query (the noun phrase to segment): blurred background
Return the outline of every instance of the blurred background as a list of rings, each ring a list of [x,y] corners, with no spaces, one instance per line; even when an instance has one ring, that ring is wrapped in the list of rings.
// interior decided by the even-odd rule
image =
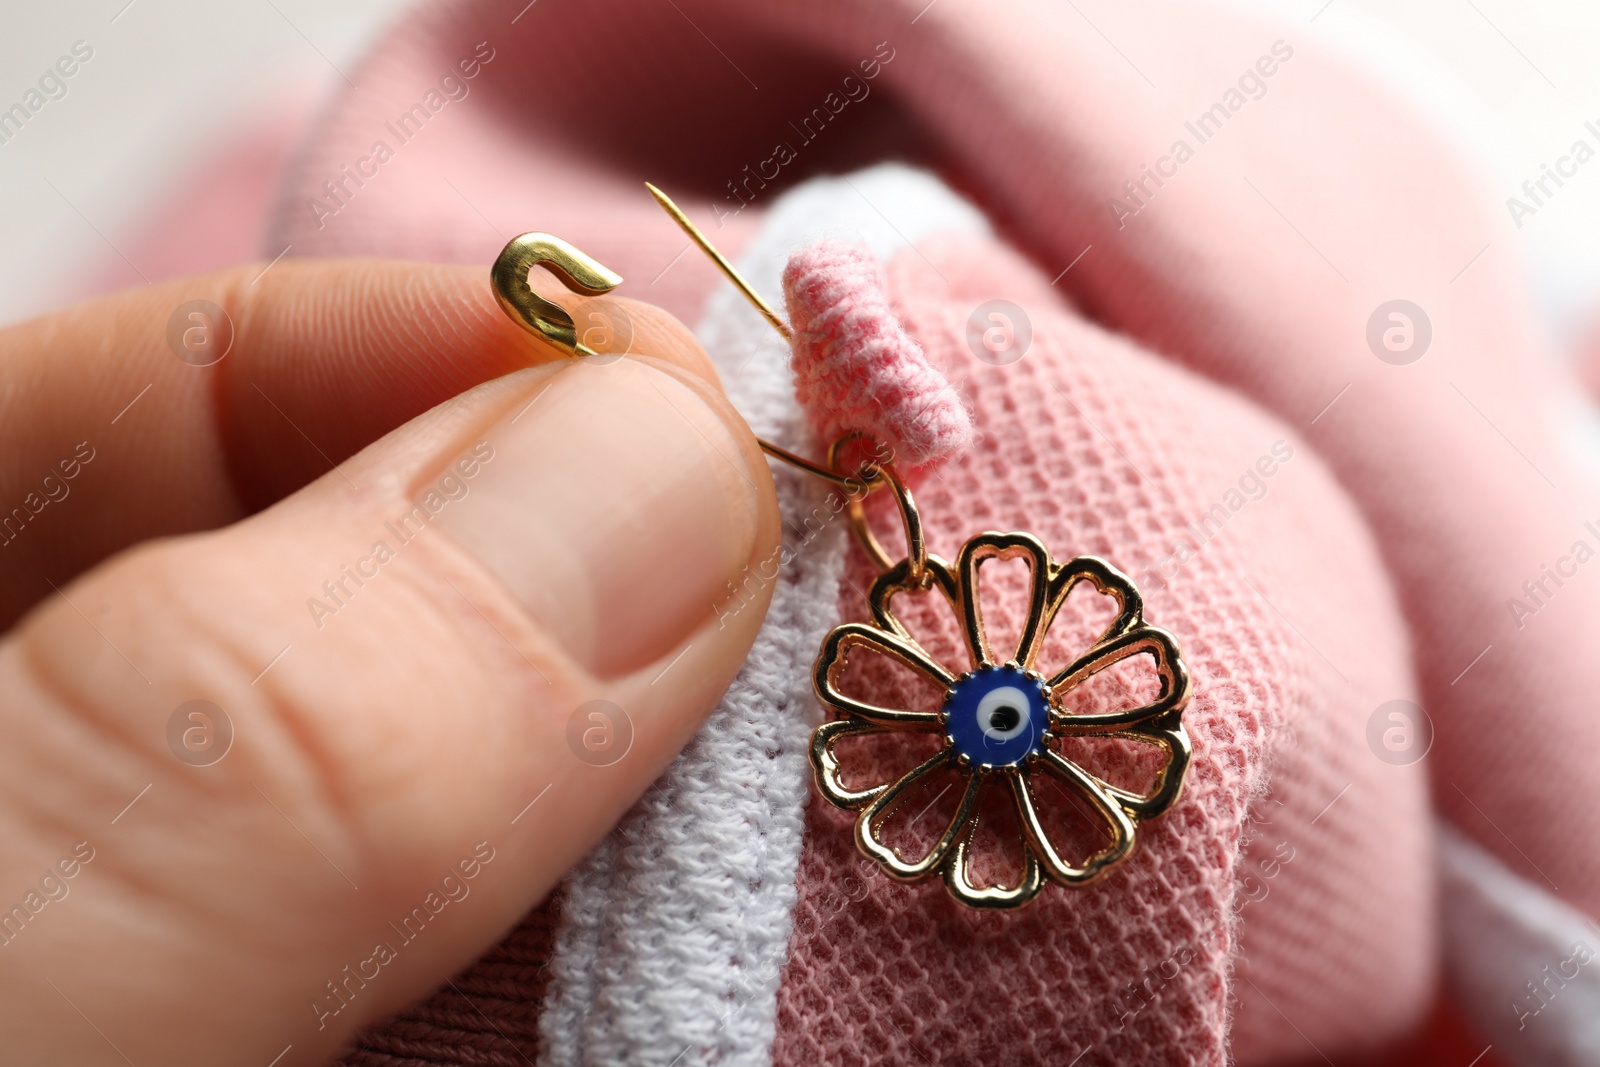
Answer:
[[[329,95],[342,88],[370,41],[407,5],[406,0],[85,0],[44,4],[9,0],[0,12],[0,110],[16,102],[80,40],[93,54],[20,132],[0,144],[0,183],[6,206],[0,220],[0,323],[14,321],[84,295],[190,272],[194,265],[131,261],[121,250],[141,248],[153,222],[181,203],[186,226],[213,225],[207,183],[247,182],[265,203],[300,130]],[[1477,173],[1485,198],[1501,206],[1565,152],[1590,120],[1600,126],[1600,4],[1506,0],[1281,0],[1250,5],[1302,28],[1300,37],[1339,50],[1434,117]],[[1600,300],[1600,166],[1584,167],[1514,233],[1527,283],[1552,330],[1571,347],[1590,338]],[[233,142],[266,122],[275,132],[222,176],[201,171]],[[279,252],[256,243],[218,251],[232,259],[271,258]]]

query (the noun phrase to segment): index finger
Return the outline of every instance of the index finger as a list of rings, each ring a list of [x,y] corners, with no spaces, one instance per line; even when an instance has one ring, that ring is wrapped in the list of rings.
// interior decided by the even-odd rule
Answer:
[[[330,470],[378,437],[467,388],[526,366],[568,357],[511,322],[493,301],[486,268],[378,260],[305,260],[243,266],[88,301],[0,331],[0,625],[8,626],[40,597],[114,552],[146,539],[226,525],[260,509]],[[636,301],[561,293],[550,298],[577,312],[587,343],[599,352],[627,351],[661,357],[715,383],[712,366],[686,327],[662,310]]]

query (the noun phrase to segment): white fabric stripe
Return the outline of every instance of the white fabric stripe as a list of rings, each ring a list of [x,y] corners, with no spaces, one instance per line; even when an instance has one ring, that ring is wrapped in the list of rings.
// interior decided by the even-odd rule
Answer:
[[[736,1065],[762,1067],[770,1062],[778,985],[787,950],[810,771],[805,749],[819,713],[809,680],[816,651],[836,619],[847,523],[826,504],[830,488],[820,481],[781,469],[775,472],[786,530],[783,563],[774,579],[772,606],[742,671],[703,730],[612,834],[568,878],[541,1027],[545,1067]],[[844,179],[812,181],[775,200],[762,228],[737,265],[768,300],[781,300],[781,272],[791,251],[825,234],[857,237],[884,258],[935,229],[987,230],[985,220],[933,177],[890,164]],[[795,402],[786,345],[730,286],[717,291],[697,335],[717,363],[731,399],[760,436],[812,455],[817,451]]]
[[[1534,883],[1507,869],[1501,862],[1457,830],[1441,823],[1438,828],[1443,921],[1450,976],[1470,1016],[1502,1058],[1524,1067],[1590,1067],[1600,1064],[1600,925]]]

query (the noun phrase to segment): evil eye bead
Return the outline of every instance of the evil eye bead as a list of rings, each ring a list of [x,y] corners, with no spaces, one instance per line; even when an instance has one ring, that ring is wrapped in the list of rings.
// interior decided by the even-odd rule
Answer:
[[[1027,692],[1018,686],[1008,685],[988,691],[977,703],[976,721],[986,740],[999,745],[1008,742],[1030,729],[1031,723],[1028,713],[1029,699]]]
[[[949,690],[943,710],[948,736],[956,752],[975,764],[996,767],[1018,763],[1040,747],[1048,726],[1049,701],[1042,680],[1014,666],[985,667],[959,678]]]

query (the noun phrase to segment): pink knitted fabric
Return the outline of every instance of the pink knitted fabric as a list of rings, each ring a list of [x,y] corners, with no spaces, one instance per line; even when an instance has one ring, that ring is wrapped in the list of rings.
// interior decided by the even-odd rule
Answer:
[[[829,442],[853,430],[890,446],[900,466],[908,468],[954,456],[969,447],[974,436],[970,417],[947,379],[929,363],[920,347],[907,335],[889,305],[878,260],[865,246],[829,239],[793,254],[783,274],[784,293],[794,339],[792,360],[798,400],[821,439]]]
[[[1234,1050],[1242,1065],[1296,1061],[1312,1042],[1332,1055],[1360,1055],[1412,1022],[1427,1000],[1433,951],[1425,780],[1373,760],[1362,731],[1375,698],[1413,693],[1403,628],[1370,539],[1348,500],[1298,435],[1248,404],[1088,324],[1065,308],[1036,270],[990,241],[954,238],[898,256],[889,275],[897,307],[908,327],[970,395],[984,444],[915,486],[932,550],[950,559],[964,540],[982,529],[1034,531],[1057,555],[1100,554],[1136,578],[1146,595],[1146,617],[1179,637],[1196,693],[1184,719],[1196,752],[1182,802],[1140,830],[1141,848],[1119,874],[1080,892],[1049,887],[1026,911],[1008,916],[967,913],[937,885],[899,886],[858,860],[849,815],[819,803],[811,807],[795,932],[781,995],[777,1067],[864,1063],[1223,1064],[1229,1058],[1229,1016],[1237,1016]],[[1015,364],[996,367],[973,358],[964,345],[964,318],[973,306],[1003,293],[1032,317],[1034,346]],[[984,619],[1000,635],[1019,632],[1027,592],[1018,572],[984,576]],[[1071,601],[1051,629],[1043,669],[1054,671],[1083,649],[1097,605]],[[953,670],[967,669],[950,612],[930,596],[914,633]],[[884,706],[917,706],[901,671],[871,664],[854,676],[850,694]],[[1266,491],[1201,545],[1193,525],[1250,471]],[[1113,741],[1078,756],[1110,781],[1125,781],[1138,767]],[[874,575],[859,555],[840,594],[845,618],[868,618],[859,592]],[[930,792],[901,809],[933,830],[951,799]],[[1129,688],[1107,678],[1084,711],[1129,707]],[[1196,554],[1174,573],[1170,561],[1177,543],[1193,544]],[[1014,870],[1015,841],[990,866]],[[879,750],[875,761],[906,769],[904,757]],[[886,779],[869,761],[861,784]]]

